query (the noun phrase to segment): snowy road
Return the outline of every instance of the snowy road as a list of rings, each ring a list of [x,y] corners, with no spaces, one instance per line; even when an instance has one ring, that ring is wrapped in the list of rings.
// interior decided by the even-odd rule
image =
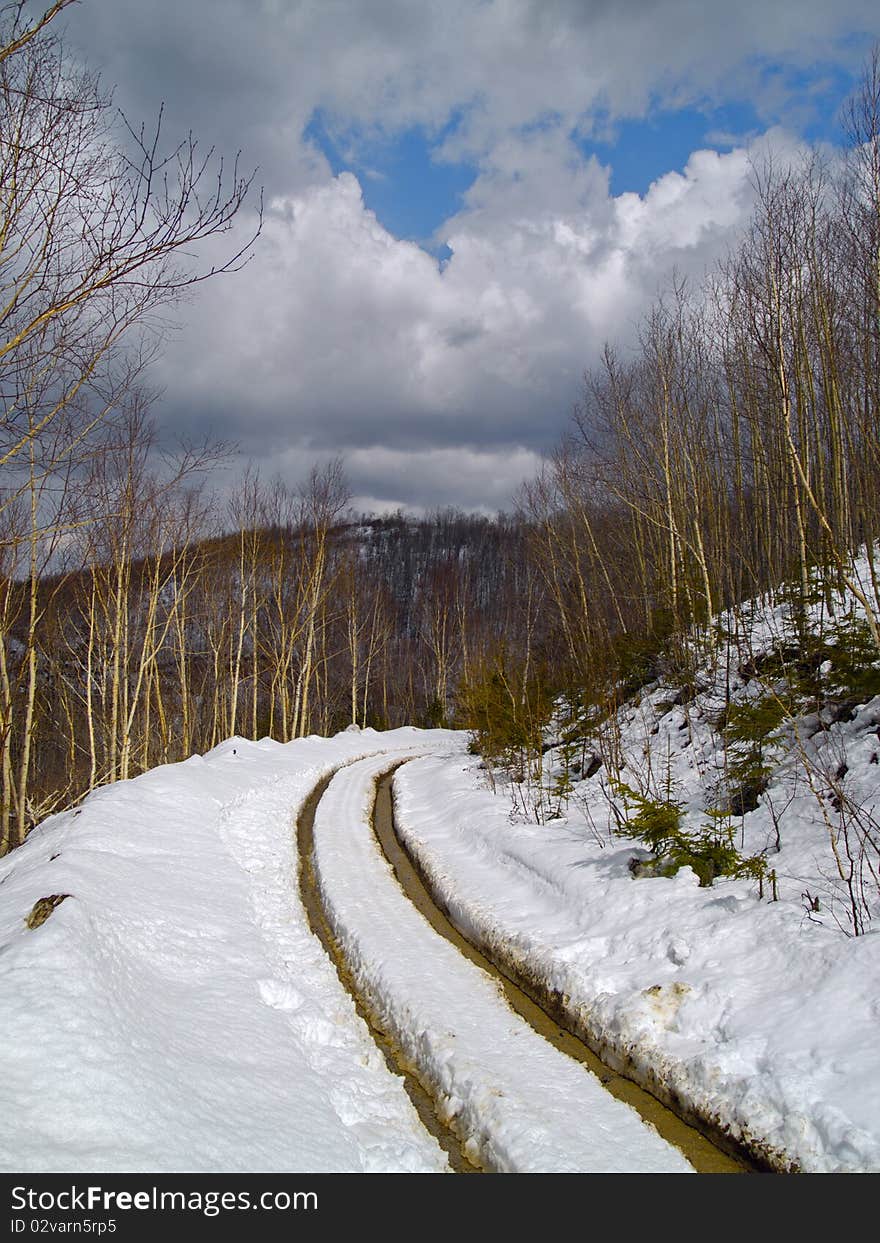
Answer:
[[[0,1085],[0,1169],[21,1171],[290,1172],[353,1171],[443,1172],[461,1166],[454,1147],[423,1123],[425,1108],[383,1057],[310,924],[299,886],[301,871],[294,828],[315,789],[329,783],[316,809],[314,868],[329,922],[372,1017],[427,1089],[470,1160],[487,1169],[510,1171],[686,1171],[689,1162],[581,1065],[538,1034],[511,1009],[499,985],[433,929],[403,893],[371,829],[376,777],[414,754],[459,755],[461,734],[404,729],[383,734],[368,730],[282,744],[231,739],[210,753],[96,791],[79,807],[52,817],[0,864],[0,1001],[6,1054]],[[53,895],[67,895],[38,928],[26,922],[35,905]]]

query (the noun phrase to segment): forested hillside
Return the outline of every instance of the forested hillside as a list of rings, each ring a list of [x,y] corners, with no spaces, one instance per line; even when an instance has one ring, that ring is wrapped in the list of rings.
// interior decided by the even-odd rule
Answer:
[[[530,561],[543,583],[554,646],[554,687],[583,721],[610,714],[630,695],[663,675],[694,696],[705,653],[730,661],[731,638],[750,644],[751,602],[769,592],[786,601],[789,637],[769,663],[790,700],[876,693],[880,640],[880,598],[875,549],[880,529],[880,184],[880,61],[876,53],[847,115],[850,147],[838,158],[814,156],[794,166],[754,168],[757,205],[750,227],[736,250],[695,289],[677,282],[642,321],[636,350],[606,348],[602,365],[588,374],[570,434],[523,494]],[[471,704],[484,750],[535,755],[550,712],[533,668],[513,695],[504,677],[476,688]],[[739,660],[728,671],[728,698]]]
[[[512,520],[478,518],[450,512],[421,520],[401,516],[354,519],[344,513],[347,497],[338,463],[316,473],[298,494],[249,482],[226,516],[245,520],[239,529],[213,534],[184,482],[161,483],[148,472],[144,454],[126,453],[119,474],[107,471],[113,456],[108,450],[90,487],[90,520],[54,546],[63,571],[35,559],[33,576],[9,574],[3,585],[0,666],[4,721],[3,808],[10,844],[47,813],[93,788],[208,749],[229,736],[292,738],[358,725],[441,724],[454,718],[460,681],[503,644],[514,650],[528,624],[529,568],[524,564],[522,527]],[[27,530],[18,544],[11,534],[6,549],[20,555],[31,547]]]

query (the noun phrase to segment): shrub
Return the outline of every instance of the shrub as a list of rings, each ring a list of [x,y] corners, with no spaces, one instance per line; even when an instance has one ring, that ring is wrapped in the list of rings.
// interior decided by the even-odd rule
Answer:
[[[517,667],[511,670],[501,649],[493,660],[474,672],[459,691],[456,717],[471,733],[470,749],[479,754],[489,763],[505,768],[516,780],[521,780],[533,761],[542,754],[543,731],[551,719],[553,707],[552,696],[539,672],[526,679]]]
[[[828,654],[832,665],[827,679],[832,693],[850,695],[864,700],[880,694],[880,657],[868,624],[864,618],[850,614],[840,620],[836,628],[835,642],[829,645]]]
[[[758,856],[743,858],[734,845],[734,832],[726,813],[709,813],[713,818],[713,823],[701,826],[696,833],[687,832],[682,826],[683,806],[671,800],[657,799],[642,794],[623,783],[617,782],[614,789],[623,797],[628,815],[618,826],[619,833],[640,841],[651,850],[654,857],[648,869],[632,868],[634,874],[673,875],[683,866],[690,866],[699,879],[701,887],[710,887],[716,878],[750,876],[759,879],[763,877],[765,869],[764,861]]]

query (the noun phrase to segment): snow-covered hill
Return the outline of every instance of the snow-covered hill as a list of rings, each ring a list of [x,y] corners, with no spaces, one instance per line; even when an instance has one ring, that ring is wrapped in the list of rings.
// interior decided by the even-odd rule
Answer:
[[[616,1064],[627,1068],[662,1097],[675,1100],[781,1169],[880,1171],[880,855],[880,697],[864,693],[877,675],[876,652],[865,642],[860,614],[817,600],[799,640],[786,602],[763,602],[725,617],[694,659],[688,680],[671,678],[651,683],[585,737],[582,730],[544,756],[543,823],[526,822],[521,809],[536,800],[475,760],[424,759],[407,766],[397,778],[399,829],[461,928],[534,983]],[[747,869],[702,886],[696,867],[654,861],[644,842],[627,835],[653,822],[643,811],[668,813],[691,844],[721,841]]]

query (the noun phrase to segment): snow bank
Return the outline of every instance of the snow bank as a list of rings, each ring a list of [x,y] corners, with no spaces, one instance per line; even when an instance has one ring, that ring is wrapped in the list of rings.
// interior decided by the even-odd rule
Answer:
[[[745,853],[762,852],[778,874],[778,902],[751,880],[721,880],[704,889],[688,867],[673,877],[632,878],[628,868],[635,843],[615,837],[604,773],[578,783],[566,817],[540,826],[517,821],[506,798],[482,788],[478,763],[464,755],[416,760],[401,769],[395,780],[398,831],[461,930],[556,998],[575,1026],[604,1048],[609,1059],[668,1097],[674,1096],[778,1166],[814,1171],[880,1171],[880,932],[847,937],[829,843],[829,827],[804,777],[783,762],[756,810],[745,816],[742,830]],[[645,775],[650,769],[677,794],[692,824],[703,818],[718,774],[717,738],[710,727],[711,698],[670,709],[669,688],[656,687],[620,712],[620,753],[625,773]],[[837,771],[844,755],[852,797],[869,809],[877,802],[879,700],[872,701],[809,740],[814,772]],[[822,893],[818,911],[808,899]]]

